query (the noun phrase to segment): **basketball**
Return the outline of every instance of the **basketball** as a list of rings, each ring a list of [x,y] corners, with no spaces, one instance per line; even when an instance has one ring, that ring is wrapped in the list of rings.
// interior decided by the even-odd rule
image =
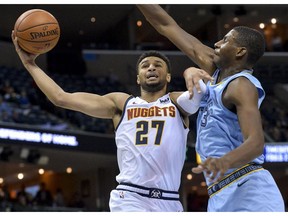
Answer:
[[[48,12],[44,10],[40,9],[32,9],[23,13],[17,20],[14,27],[14,33],[18,39],[18,43],[21,48],[27,52],[33,54],[42,54],[47,52],[53,49],[57,44],[60,37],[60,28],[58,22],[54,16]]]

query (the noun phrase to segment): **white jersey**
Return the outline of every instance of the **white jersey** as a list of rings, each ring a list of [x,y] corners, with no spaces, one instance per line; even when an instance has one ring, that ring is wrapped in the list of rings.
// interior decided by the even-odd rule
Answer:
[[[164,190],[174,191],[178,191],[180,186],[181,174],[185,159],[187,136],[189,130],[185,125],[179,111],[172,102],[168,93],[154,102],[149,103],[138,97],[130,97],[127,101],[124,108],[121,121],[116,129],[116,139],[118,162],[120,173],[115,179],[120,183],[127,183],[144,186],[150,188],[160,188]]]

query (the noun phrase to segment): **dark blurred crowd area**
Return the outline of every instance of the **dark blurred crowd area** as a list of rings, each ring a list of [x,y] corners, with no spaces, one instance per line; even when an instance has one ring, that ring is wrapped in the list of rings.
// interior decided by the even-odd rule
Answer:
[[[59,130],[78,130],[98,133],[113,134],[114,132],[112,121],[102,119],[92,118],[81,113],[60,108],[54,106],[38,88],[28,73],[23,69],[8,68],[3,65],[0,69],[0,123],[12,123],[32,125],[42,129]],[[130,91],[118,80],[114,77],[108,76],[95,77],[83,75],[67,74],[49,74],[63,89],[69,92],[74,92],[78,91],[96,93],[101,95],[112,92],[126,92],[132,94],[136,94]],[[263,127],[266,135],[266,141],[271,142],[286,142],[288,139],[288,115],[287,108],[275,95],[268,92],[268,93],[261,107]],[[173,77],[172,81],[170,85],[170,90],[182,90],[186,89],[184,81],[182,77]],[[195,130],[195,125],[196,115],[190,117],[192,124],[190,129]]]
[[[59,130],[79,130],[102,133],[113,133],[113,128],[110,121],[100,119],[92,118],[80,113],[59,108],[54,106],[38,88],[28,73],[24,71],[4,67],[0,67],[0,122],[23,124],[32,125],[42,129]],[[126,91],[116,80],[111,79],[108,77],[96,77],[98,78],[75,75],[69,75],[49,74],[62,88],[69,92],[82,91],[93,93],[103,94],[114,91]]]
[[[66,211],[64,212],[70,211],[77,212],[83,211],[87,211],[85,203],[82,199],[80,192],[76,191],[73,193],[72,197],[66,197],[63,192],[62,188],[58,188],[54,191],[49,190],[44,182],[40,182],[37,190],[29,192],[24,184],[22,184],[20,189],[14,193],[12,193],[8,189],[7,185],[1,185],[0,190],[0,211],[10,212],[27,211],[40,211],[38,212],[47,211]]]

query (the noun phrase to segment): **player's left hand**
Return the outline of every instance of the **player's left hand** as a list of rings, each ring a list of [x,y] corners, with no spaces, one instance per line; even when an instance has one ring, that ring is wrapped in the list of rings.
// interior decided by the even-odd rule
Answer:
[[[11,38],[15,47],[15,49],[21,60],[24,65],[27,63],[31,63],[32,61],[32,64],[35,60],[39,55],[40,54],[31,54],[25,51],[19,46],[17,38],[14,32],[15,31],[12,31],[11,36]]]
[[[192,170],[194,173],[198,173],[205,172],[207,177],[209,178],[209,181],[214,182],[216,182],[222,179],[224,175],[227,171],[229,167],[227,163],[225,162],[223,158],[207,158],[204,162],[197,167],[192,169]]]

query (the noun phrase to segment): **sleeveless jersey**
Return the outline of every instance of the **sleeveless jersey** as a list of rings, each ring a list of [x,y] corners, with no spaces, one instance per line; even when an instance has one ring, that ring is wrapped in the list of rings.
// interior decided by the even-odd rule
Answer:
[[[249,70],[245,70],[241,72],[228,77],[219,83],[217,84],[207,83],[207,90],[200,103],[199,113],[197,119],[197,131],[196,150],[202,161],[205,161],[207,157],[214,157],[218,158],[221,157],[232,150],[240,146],[243,142],[243,136],[241,132],[240,125],[236,114],[227,109],[222,102],[222,95],[228,84],[233,80],[241,76],[247,78],[254,84],[258,91],[258,108],[259,108],[265,96],[265,93],[259,81],[253,76]],[[261,165],[264,161],[264,155],[261,155],[252,161]],[[215,81],[218,75],[219,70],[217,70],[213,76]],[[231,172],[235,169],[230,169],[226,174]]]
[[[185,159],[186,150],[187,136],[189,129],[185,126],[179,111],[172,102],[168,93],[154,102],[149,103],[138,97],[131,97],[127,100],[123,111],[122,118],[116,129],[116,137],[115,137],[117,148],[118,164],[120,172],[116,179],[118,183],[125,182],[151,188],[159,188],[165,190],[178,191],[180,184],[181,174]]]

